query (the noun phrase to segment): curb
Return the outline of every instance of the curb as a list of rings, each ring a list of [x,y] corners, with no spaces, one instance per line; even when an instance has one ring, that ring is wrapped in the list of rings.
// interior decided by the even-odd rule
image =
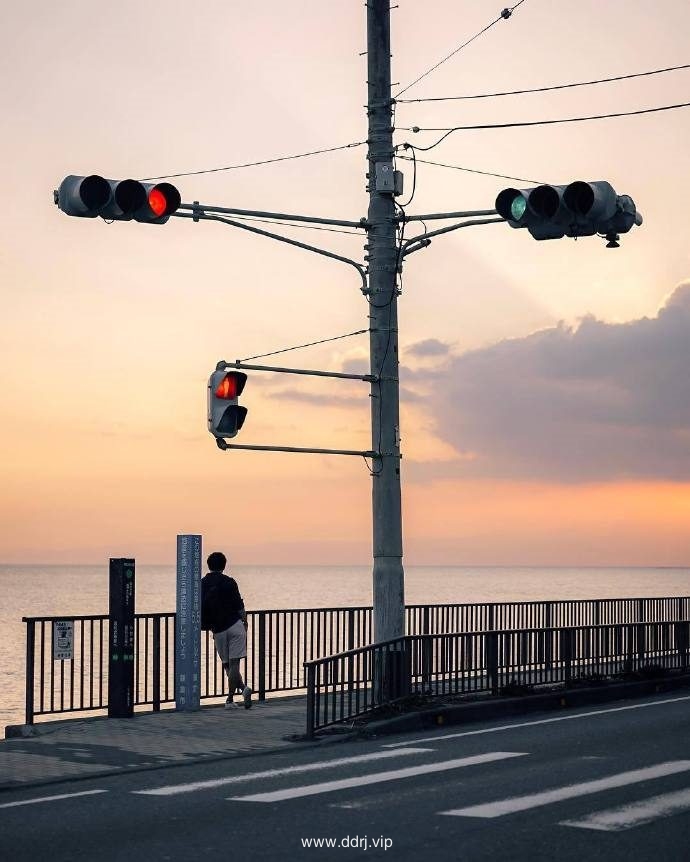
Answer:
[[[9,783],[0,782],[0,795],[10,791],[19,791],[36,787],[52,785],[68,782],[83,781],[111,776],[125,775],[142,772],[150,772],[196,765],[203,763],[216,763],[228,760],[239,760],[251,757],[255,757],[311,748],[319,748],[350,739],[355,737],[350,733],[338,736],[308,741],[296,741],[292,746],[280,746],[266,749],[235,752],[222,755],[191,757],[183,761],[127,767],[109,767],[99,771],[81,775],[65,775],[39,779],[35,781],[28,781]],[[292,742],[288,737],[285,741]]]
[[[359,737],[370,737],[443,727],[447,725],[465,724],[544,711],[551,711],[635,698],[690,687],[690,673],[674,678],[617,683],[606,686],[564,690],[548,693],[496,699],[489,701],[452,705],[445,705],[371,722],[355,731]]]

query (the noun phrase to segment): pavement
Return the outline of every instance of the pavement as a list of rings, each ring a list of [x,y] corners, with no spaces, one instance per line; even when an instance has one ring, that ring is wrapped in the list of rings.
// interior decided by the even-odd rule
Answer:
[[[137,713],[131,718],[90,717],[37,723],[8,730],[32,735],[0,740],[0,790],[54,783],[65,779],[84,778],[250,755],[304,746],[317,746],[323,742],[309,742],[304,737],[306,726],[306,696],[289,696],[254,703],[251,709],[224,710],[223,706],[206,706],[195,712],[165,710],[155,713]]]

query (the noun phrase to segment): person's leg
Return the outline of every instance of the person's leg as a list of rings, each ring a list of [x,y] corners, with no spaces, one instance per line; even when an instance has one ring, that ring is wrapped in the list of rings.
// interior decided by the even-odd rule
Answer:
[[[229,659],[227,665],[224,665],[228,677],[229,697],[230,701],[234,693],[239,690],[243,690],[245,686],[240,670],[240,659]]]

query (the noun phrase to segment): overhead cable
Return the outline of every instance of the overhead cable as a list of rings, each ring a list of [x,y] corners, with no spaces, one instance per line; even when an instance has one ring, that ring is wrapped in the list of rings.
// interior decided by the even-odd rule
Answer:
[[[514,6],[503,9],[498,17],[469,39],[456,48],[449,54],[397,93],[394,98],[396,99],[412,87],[430,74],[468,45],[490,29],[501,20],[507,20],[512,14],[514,10],[524,2],[524,0],[520,0]]]
[[[417,151],[428,151],[436,147],[451,134],[458,131],[513,128],[578,122],[638,115],[660,112],[682,108],[690,106],[690,102],[631,111],[579,117],[509,123],[459,126],[450,128],[434,127],[398,127],[399,129],[416,133],[424,131],[446,132],[440,139],[430,146],[422,147],[415,145]]]
[[[304,348],[337,340],[353,336],[367,333],[370,330],[364,329],[366,330],[360,330],[334,337],[328,338],[313,342],[290,347],[263,354],[247,357],[237,361],[240,362],[245,362],[256,359]]]
[[[457,100],[467,100],[500,97],[542,92],[593,85],[655,75],[668,72],[690,68],[690,64],[684,64],[650,71],[629,74],[581,82],[571,83],[528,89],[480,94],[410,99],[399,99],[399,103],[433,102]]]
[[[418,158],[412,159],[408,156],[398,155],[397,158],[424,164],[434,165],[435,166],[451,169],[483,175],[522,182],[534,183],[539,185],[543,182],[533,179],[528,179],[507,175],[503,175],[498,173],[469,168],[461,166],[449,164]]]
[[[249,163],[238,164],[222,167],[186,172],[181,172],[153,177],[143,178],[143,181],[148,181],[204,174],[234,170],[308,157],[366,145],[366,141],[360,141],[334,147],[326,148],[314,151],[279,157],[272,158]]]

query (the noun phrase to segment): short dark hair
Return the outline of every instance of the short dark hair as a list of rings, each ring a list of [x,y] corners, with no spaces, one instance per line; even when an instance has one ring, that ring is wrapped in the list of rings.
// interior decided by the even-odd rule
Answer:
[[[208,568],[212,572],[222,572],[225,568],[227,561],[226,556],[221,552],[212,552],[207,559]]]

